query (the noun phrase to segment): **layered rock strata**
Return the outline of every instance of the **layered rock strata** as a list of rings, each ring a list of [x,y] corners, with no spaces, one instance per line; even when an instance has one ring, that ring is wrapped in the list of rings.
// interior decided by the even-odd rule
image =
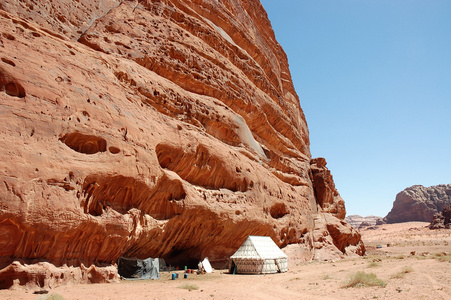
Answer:
[[[365,253],[359,234],[342,220],[345,215],[344,203],[336,190],[324,159],[311,160],[307,125],[292,83],[286,56],[276,40],[266,13],[258,0],[242,1],[237,0],[81,1],[1,0],[0,5],[0,95],[2,120],[0,138],[0,288],[29,283],[48,287],[56,282],[49,280],[69,268],[80,268],[79,282],[106,282],[117,279],[110,268],[120,257],[163,257],[171,265],[190,265],[207,256],[214,263],[220,264],[235,251],[248,235],[268,235],[281,247],[291,244],[306,245],[305,259],[314,258],[317,248],[340,253]],[[47,277],[25,275],[27,267],[34,274],[47,274]]]
[[[388,223],[397,223],[413,221],[431,222],[435,214],[441,212],[446,206],[451,204],[451,184],[445,184],[428,187],[425,187],[421,185],[415,185],[406,189],[399,193],[397,195],[391,210],[384,219]]]

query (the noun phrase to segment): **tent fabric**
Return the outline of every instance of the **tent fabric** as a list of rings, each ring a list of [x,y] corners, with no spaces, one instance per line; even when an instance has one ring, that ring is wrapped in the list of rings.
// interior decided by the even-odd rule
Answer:
[[[201,263],[206,273],[212,273],[212,271],[213,271],[210,263],[207,257],[201,262]]]
[[[287,272],[288,268],[288,257],[275,243],[269,236],[249,236],[243,243],[239,249],[230,258],[230,270],[232,273],[253,274],[265,274],[281,272]]]
[[[159,259],[157,258],[150,258],[144,259],[128,258],[120,257],[118,263],[118,271],[119,275],[126,279],[160,279],[159,266],[160,268]]]

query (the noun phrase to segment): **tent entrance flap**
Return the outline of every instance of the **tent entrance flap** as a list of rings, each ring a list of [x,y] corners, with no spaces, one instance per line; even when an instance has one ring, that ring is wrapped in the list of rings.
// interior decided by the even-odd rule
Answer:
[[[118,263],[118,272],[120,276],[126,279],[160,279],[159,267],[160,269],[159,258],[136,259],[138,258],[128,258],[120,257]]]
[[[199,269],[204,269],[206,273],[212,273],[213,269],[212,268],[209,259],[208,261],[208,257],[205,257],[203,261],[198,264]]]

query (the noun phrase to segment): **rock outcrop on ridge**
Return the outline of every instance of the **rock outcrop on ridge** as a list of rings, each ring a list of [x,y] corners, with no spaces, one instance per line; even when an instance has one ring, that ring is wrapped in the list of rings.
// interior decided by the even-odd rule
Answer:
[[[441,212],[444,207],[451,204],[451,184],[443,184],[429,187],[425,187],[421,185],[415,185],[404,190],[397,194],[396,198],[393,204],[393,208],[384,219],[388,223],[397,223],[415,221],[432,222],[434,214]]]
[[[434,215],[433,219],[429,227],[431,229],[442,229],[444,228],[451,229],[451,205],[447,205],[449,206],[444,207],[442,211]]]
[[[106,282],[118,279],[111,268],[119,257],[162,257],[171,265],[190,265],[207,256],[214,263],[220,263],[235,251],[248,235],[268,235],[281,247],[291,244],[306,245],[306,260],[327,248],[341,255],[353,253],[363,254],[365,250],[358,232],[344,222],[345,208],[323,159],[311,160],[307,125],[292,82],[286,55],[276,40],[266,13],[258,0],[165,0],[129,1],[1,0],[0,5],[0,94],[2,121],[0,133],[0,288],[29,284],[46,287],[69,282]]]

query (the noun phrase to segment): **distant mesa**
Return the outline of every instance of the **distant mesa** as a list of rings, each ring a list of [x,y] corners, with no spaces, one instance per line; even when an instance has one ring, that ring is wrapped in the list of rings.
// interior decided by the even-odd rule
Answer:
[[[369,223],[367,222],[362,222],[359,226],[358,228],[359,230],[373,226]]]
[[[443,211],[445,207],[451,204],[451,184],[443,184],[429,187],[425,187],[421,185],[416,185],[409,187],[397,194],[396,198],[393,204],[393,208],[384,219],[388,224],[415,221],[429,222],[433,221],[434,215]]]
[[[363,217],[359,215],[350,215],[345,218],[345,221],[349,223],[352,227],[360,229],[369,226],[381,225],[385,222],[382,221],[382,217],[370,215],[370,216]]]

